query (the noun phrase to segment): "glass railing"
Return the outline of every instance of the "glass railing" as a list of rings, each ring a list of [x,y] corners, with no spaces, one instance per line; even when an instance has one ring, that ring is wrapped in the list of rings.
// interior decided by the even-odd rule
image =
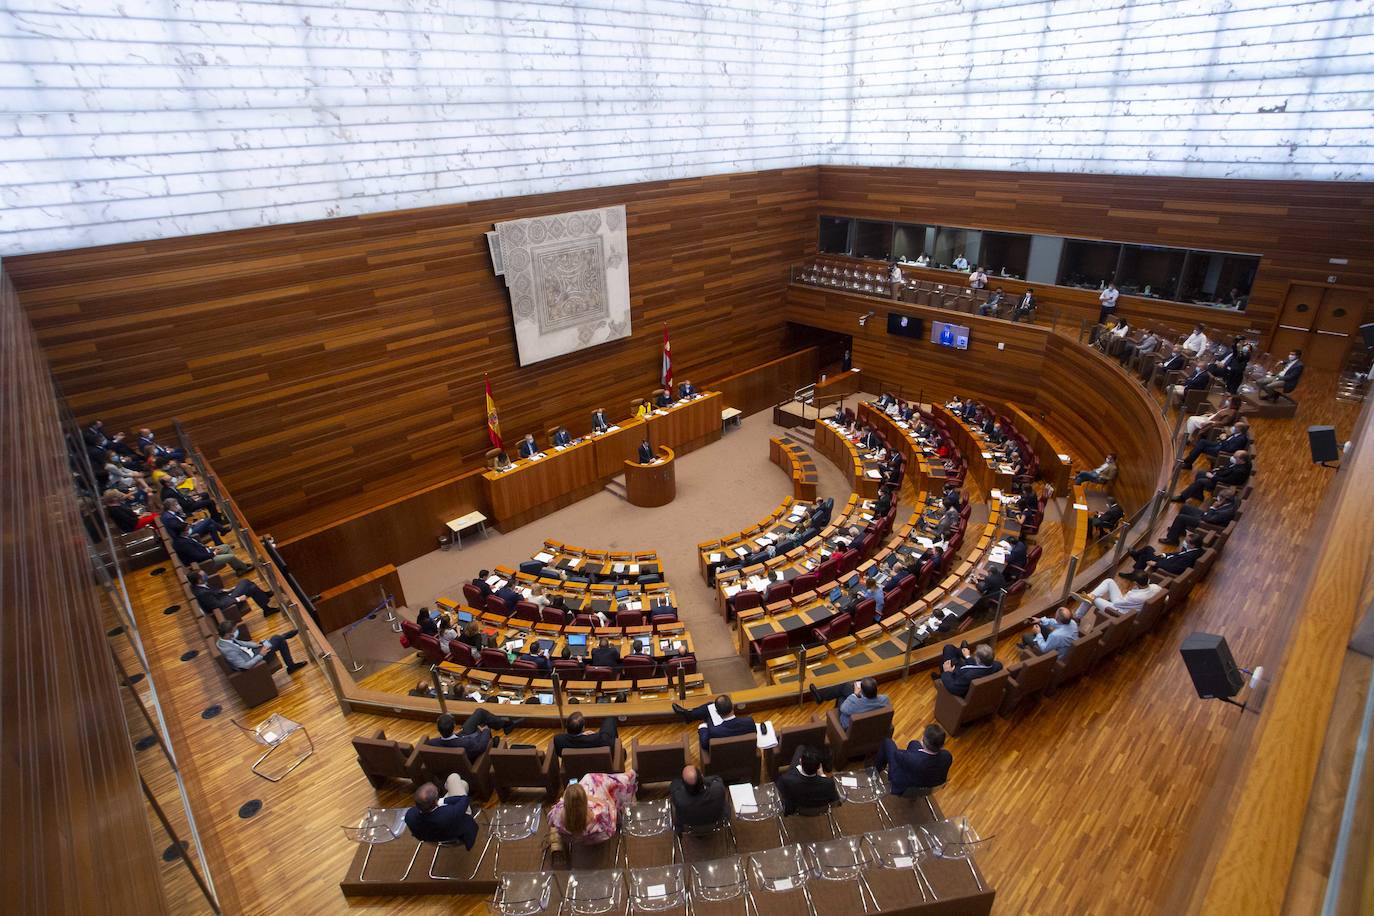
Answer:
[[[105,611],[105,629],[130,738],[154,836],[167,841],[160,872],[168,901],[177,900],[179,912],[220,913],[212,877],[203,853],[197,821],[189,799],[154,678],[126,584],[126,558],[131,538],[116,536],[100,506],[100,493],[80,430],[63,400],[59,398],[64,431],[67,438],[72,480],[87,536],[85,544],[100,602]]]

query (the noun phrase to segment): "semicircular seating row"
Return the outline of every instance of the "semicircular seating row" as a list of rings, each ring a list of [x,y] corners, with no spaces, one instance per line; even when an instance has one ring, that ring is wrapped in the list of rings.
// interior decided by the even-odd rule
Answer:
[[[1009,716],[1031,699],[1091,672],[1094,668],[1156,628],[1167,615],[1176,611],[1187,599],[1193,588],[1210,574],[1244,514],[1246,502],[1253,491],[1256,446],[1252,438],[1248,449],[1251,469],[1244,483],[1235,488],[1235,504],[1228,521],[1221,515],[1208,520],[1207,509],[1188,513],[1189,523],[1183,526],[1200,535],[1200,551],[1184,569],[1171,571],[1152,561],[1144,566],[1152,583],[1163,589],[1136,608],[1098,607],[1096,603],[1085,609],[1076,640],[1062,655],[1053,652],[1037,655],[1022,651],[1019,662],[971,683],[964,697],[952,693],[939,681],[936,686],[935,717],[950,735],[956,735],[968,724],[995,714]],[[1136,560],[1128,554],[1115,574],[1119,576],[1135,571]]]
[[[705,690],[689,632],[677,618],[677,599],[669,583],[663,581],[662,568],[656,552],[620,553],[590,550],[547,540],[543,550],[514,570],[500,566],[479,585],[476,579],[463,585],[463,604],[442,596],[435,602],[450,616],[456,630],[475,625],[481,637],[475,646],[461,637],[444,641],[419,632],[417,624],[402,620],[402,642],[454,680],[484,695],[493,693],[516,700],[551,692],[554,672],[569,692],[613,693],[617,699],[632,691],[642,700],[665,690],[670,679],[683,678],[689,694]],[[620,657],[612,665],[591,665],[588,656],[604,636]]]
[[[972,550],[960,560],[972,504],[962,494],[958,522],[936,542],[937,518],[925,513],[941,507],[943,493],[929,498],[922,492],[916,500],[917,510],[900,531],[864,562],[845,551],[764,566],[783,575],[765,586],[735,592],[735,610],[740,620],[739,645],[753,663],[764,665],[772,682],[795,680],[798,648],[814,674],[887,658],[904,651],[905,631],[915,620],[920,642],[971,626],[981,597],[968,580],[991,559],[1000,559],[996,541],[1010,532],[1033,536],[1043,516],[1044,500],[1038,500],[1018,519],[994,507],[981,533],[971,540]],[[947,420],[924,410],[916,424],[916,409],[893,399],[890,416],[872,404],[862,404],[861,412],[884,440],[886,446],[913,455],[921,468],[946,468],[959,474],[950,481],[962,480],[962,452],[952,443]],[[1039,545],[1029,549],[1024,567],[1008,569],[1009,587],[1005,606],[1016,607],[1043,553]],[[708,545],[718,553],[739,550],[739,542],[757,544],[775,534],[779,512],[768,520],[741,533],[737,540]],[[851,599],[854,582],[871,576],[884,591],[883,613],[878,615],[876,598]],[[745,569],[759,585],[763,582],[758,569]],[[1020,452],[1024,438],[1016,432],[1011,439]],[[941,542],[945,549],[936,557],[930,550]]]

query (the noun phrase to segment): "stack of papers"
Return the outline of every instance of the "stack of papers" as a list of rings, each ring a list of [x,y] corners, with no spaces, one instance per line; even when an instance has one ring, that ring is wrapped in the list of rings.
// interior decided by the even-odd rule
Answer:
[[[871,469],[866,472],[866,476],[870,478],[876,479],[880,479],[881,475],[879,471],[875,469]]]
[[[715,563],[719,562],[723,557],[722,553],[714,552],[709,554],[708,555],[708,562]]]
[[[532,559],[546,564],[554,559],[554,555],[546,551],[539,552]]]
[[[778,740],[774,726],[771,720],[763,723],[758,727],[757,738],[757,745],[760,750],[777,746]]]
[[[729,791],[734,811],[752,811],[757,809],[757,803],[754,792],[754,788],[751,784],[742,783],[729,785]]]

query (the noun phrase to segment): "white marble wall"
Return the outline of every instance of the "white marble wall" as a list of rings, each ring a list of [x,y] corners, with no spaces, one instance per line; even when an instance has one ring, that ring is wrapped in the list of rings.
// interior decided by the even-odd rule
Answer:
[[[1261,0],[834,0],[827,4],[823,83],[827,104],[821,161],[839,164],[1278,179],[1370,180],[1374,118],[1374,7],[1369,0],[1290,3]]]
[[[1322,179],[1369,179],[1374,70],[1371,0],[1284,4],[1262,0],[931,0],[55,0],[5,0],[0,9],[0,255],[187,234],[527,193],[816,163]]]
[[[810,164],[820,115],[816,88],[821,37],[820,5],[807,0],[258,0],[3,0],[0,17],[0,254],[58,249],[565,189]]]

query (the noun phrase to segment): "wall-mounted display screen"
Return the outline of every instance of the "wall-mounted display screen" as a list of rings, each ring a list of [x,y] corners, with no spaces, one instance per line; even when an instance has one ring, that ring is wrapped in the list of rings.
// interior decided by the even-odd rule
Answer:
[[[937,321],[932,321],[930,341],[939,345],[964,350],[968,348],[969,342],[969,327]]]
[[[909,337],[919,339],[923,337],[923,321],[920,317],[910,316],[895,312],[888,312],[887,329],[889,334]]]

